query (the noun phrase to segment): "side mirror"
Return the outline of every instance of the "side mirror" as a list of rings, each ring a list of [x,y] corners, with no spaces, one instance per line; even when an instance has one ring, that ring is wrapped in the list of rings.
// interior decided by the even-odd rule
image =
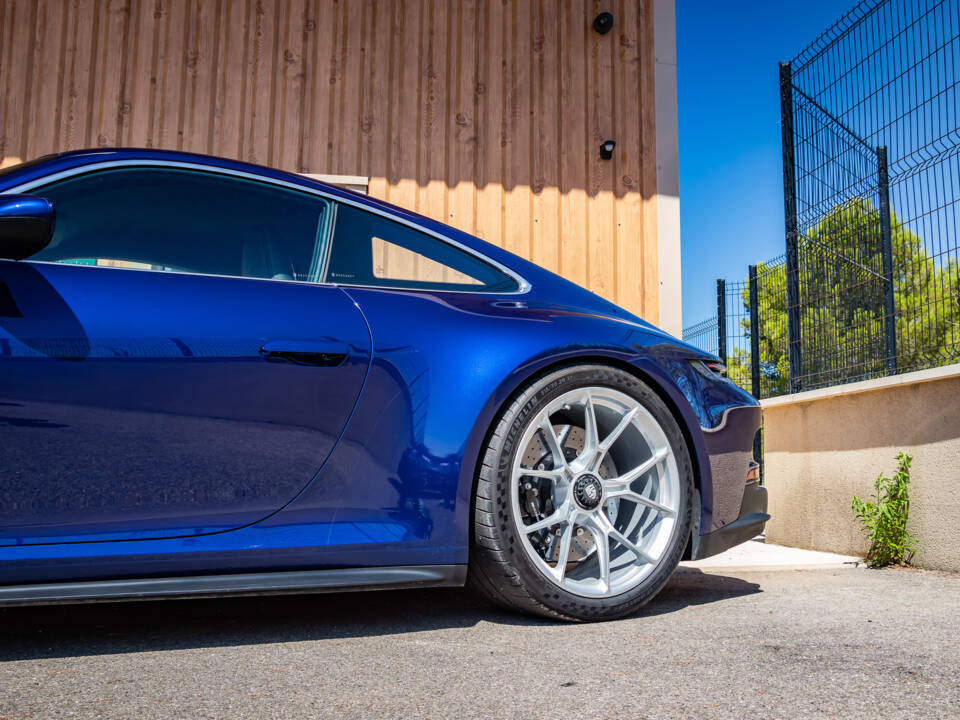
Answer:
[[[27,258],[45,248],[52,239],[55,223],[55,207],[47,200],[39,197],[27,195],[0,195],[0,258],[19,260]]]

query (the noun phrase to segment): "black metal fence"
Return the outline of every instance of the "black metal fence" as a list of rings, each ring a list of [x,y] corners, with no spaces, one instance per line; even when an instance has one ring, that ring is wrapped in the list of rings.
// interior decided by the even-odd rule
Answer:
[[[707,352],[714,354],[718,354],[718,326],[716,316],[702,320],[696,323],[683,329],[683,337],[686,341]]]
[[[727,306],[718,312],[718,352],[725,349],[729,375],[760,398],[952,363],[960,361],[960,14],[960,0],[863,0],[789,63],[780,64],[783,147],[786,255],[781,259],[751,267],[743,282],[718,284]]]

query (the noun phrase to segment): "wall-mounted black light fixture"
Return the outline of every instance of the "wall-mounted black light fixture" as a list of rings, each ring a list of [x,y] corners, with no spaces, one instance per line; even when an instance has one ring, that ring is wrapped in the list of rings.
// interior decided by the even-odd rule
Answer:
[[[616,142],[613,140],[607,140],[602,143],[600,151],[600,155],[601,159],[607,160],[611,159],[616,145]]]
[[[612,29],[614,22],[614,18],[612,14],[608,12],[601,12],[594,20],[592,25],[594,30],[601,35],[607,34]]]

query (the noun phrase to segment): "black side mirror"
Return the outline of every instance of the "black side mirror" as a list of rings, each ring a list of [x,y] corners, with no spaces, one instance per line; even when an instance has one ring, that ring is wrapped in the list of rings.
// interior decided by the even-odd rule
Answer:
[[[0,195],[0,258],[19,260],[27,258],[45,248],[52,239],[55,223],[55,207],[47,200],[36,196],[12,195]]]

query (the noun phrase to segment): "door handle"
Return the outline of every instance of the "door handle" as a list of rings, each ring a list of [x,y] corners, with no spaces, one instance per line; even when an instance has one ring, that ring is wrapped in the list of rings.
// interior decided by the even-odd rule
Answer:
[[[336,367],[342,364],[349,354],[348,345],[334,341],[289,341],[279,340],[268,342],[260,348],[259,352],[267,361],[282,361],[304,366],[327,367]]]

